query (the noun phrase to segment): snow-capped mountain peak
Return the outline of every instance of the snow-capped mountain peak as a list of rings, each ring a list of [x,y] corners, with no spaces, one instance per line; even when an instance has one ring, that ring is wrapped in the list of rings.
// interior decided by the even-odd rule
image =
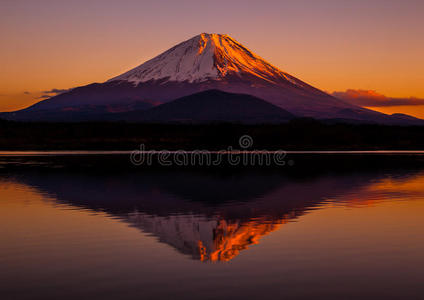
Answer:
[[[295,78],[273,66],[257,55],[229,36],[224,34],[213,34],[203,33],[192,38],[177,45],[156,57],[125,73],[109,80],[110,81],[122,80],[132,82],[136,84],[153,80],[161,80],[183,82],[201,82],[209,80],[219,80],[229,75],[251,75],[275,83],[283,80],[288,81],[294,84],[301,85],[301,82]]]

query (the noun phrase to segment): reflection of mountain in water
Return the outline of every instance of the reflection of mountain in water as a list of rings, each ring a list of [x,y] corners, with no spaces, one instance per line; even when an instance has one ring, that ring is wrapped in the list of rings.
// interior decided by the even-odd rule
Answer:
[[[248,221],[236,220],[226,220],[219,217],[213,218],[206,218],[197,216],[177,215],[166,217],[154,216],[137,213],[133,213],[128,217],[128,221],[135,226],[158,237],[160,241],[171,245],[183,253],[191,256],[195,259],[199,259],[203,261],[227,261],[238,255],[241,250],[247,249],[249,245],[256,244],[261,237],[279,228],[279,225],[286,222],[285,216],[278,220],[267,220],[266,218]]]
[[[247,172],[229,175],[171,171],[173,172],[128,173],[109,175],[52,172],[46,173],[25,173],[18,176],[18,181],[37,188],[42,192],[54,196],[58,202],[98,211],[104,211],[156,237],[162,242],[172,246],[182,253],[203,261],[227,261],[237,256],[239,252],[258,242],[261,237],[277,229],[282,225],[323,204],[330,199],[336,199],[342,196],[351,203],[359,200],[348,196],[350,192],[366,187],[371,183],[386,178],[387,175],[373,173],[344,175],[330,175],[306,179],[294,178],[275,172]]]

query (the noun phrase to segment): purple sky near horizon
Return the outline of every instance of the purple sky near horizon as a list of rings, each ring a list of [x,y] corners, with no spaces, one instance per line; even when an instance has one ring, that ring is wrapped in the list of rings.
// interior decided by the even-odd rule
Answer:
[[[166,50],[176,44],[203,32],[228,34],[279,68],[327,92],[351,89],[375,90],[390,97],[414,97],[424,98],[424,38],[424,0],[367,0],[345,1],[341,0],[253,1],[161,1],[55,0],[26,1],[22,0],[1,0],[0,5],[0,64],[2,68],[0,83],[0,111],[22,108],[37,101],[42,92],[53,89],[64,89],[96,82],[102,82],[134,67]]]

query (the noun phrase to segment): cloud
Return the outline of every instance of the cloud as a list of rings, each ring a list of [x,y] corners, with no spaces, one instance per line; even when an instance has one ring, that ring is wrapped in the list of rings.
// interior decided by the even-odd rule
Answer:
[[[62,89],[52,88],[54,89],[43,91],[41,92],[48,95],[51,95],[47,97],[50,97],[54,95],[58,95],[69,91],[73,89],[72,88],[68,89]]]
[[[43,99],[52,97],[53,96],[48,94],[44,94],[36,98],[39,99]]]
[[[337,98],[341,99],[349,103],[361,106],[370,107],[379,107],[402,106],[413,106],[424,105],[424,99],[416,98],[412,97],[408,98],[396,98],[388,97],[375,91],[371,90],[361,90],[347,89],[349,90],[339,92],[337,91],[333,92],[332,95]]]
[[[59,95],[69,91],[73,89],[74,88],[65,89],[61,89],[53,88],[53,89],[42,91],[40,96],[36,97],[36,99],[44,99],[51,98],[51,97]],[[30,94],[29,91],[28,94]],[[26,91],[25,93],[27,93]]]
[[[31,93],[28,91],[24,91],[25,96],[26,95],[30,95]]]

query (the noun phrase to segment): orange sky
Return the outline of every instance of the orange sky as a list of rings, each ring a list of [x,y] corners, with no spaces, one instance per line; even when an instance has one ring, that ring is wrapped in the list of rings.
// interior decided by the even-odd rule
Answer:
[[[0,4],[0,111],[9,111],[25,107],[38,101],[44,90],[64,89],[96,82],[102,82],[136,66],[178,43],[202,32],[227,33],[279,68],[323,90],[331,92],[352,89],[374,90],[389,97],[411,97],[424,98],[424,38],[424,20],[422,16],[424,1],[416,0],[397,1],[393,0],[351,1],[322,0],[276,1],[266,0],[255,3],[244,1],[153,1],[71,1],[49,1],[3,0]],[[386,112],[406,112],[424,118],[424,106],[407,107],[394,106],[377,108]]]

